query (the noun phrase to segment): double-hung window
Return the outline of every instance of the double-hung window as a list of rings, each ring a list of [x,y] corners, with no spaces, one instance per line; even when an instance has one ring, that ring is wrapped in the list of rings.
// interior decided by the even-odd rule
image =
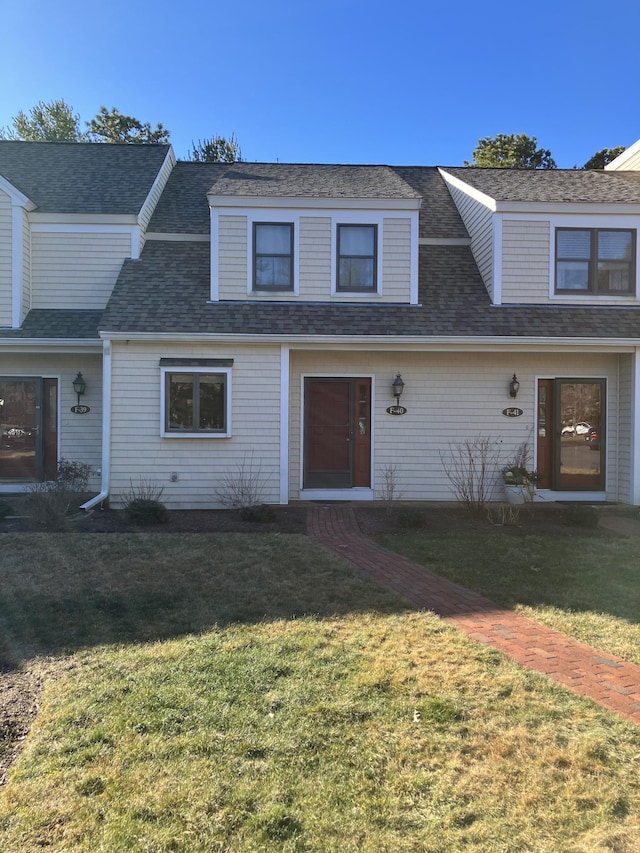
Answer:
[[[292,223],[273,223],[253,222],[253,289],[265,291],[294,290],[294,268],[293,245],[294,227]]]
[[[217,437],[230,435],[229,401],[230,397],[230,369],[214,369],[204,366],[188,370],[177,366],[168,366],[163,369],[164,395],[163,432],[164,436],[181,435],[210,436]]]
[[[555,289],[557,293],[578,293],[621,295],[635,294],[636,236],[634,229],[603,229],[559,228],[556,231],[556,274]]]
[[[351,292],[377,292],[377,225],[357,225],[337,224],[337,272],[336,291]]]

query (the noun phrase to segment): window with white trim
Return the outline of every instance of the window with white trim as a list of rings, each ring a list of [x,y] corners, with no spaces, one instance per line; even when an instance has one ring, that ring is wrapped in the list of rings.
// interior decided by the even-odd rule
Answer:
[[[230,435],[230,369],[214,365],[199,364],[193,365],[168,364],[162,368],[163,413],[162,432],[163,436],[181,436],[226,437]],[[161,359],[161,363],[181,360]]]
[[[294,253],[293,249],[294,233],[294,227],[292,223],[253,222],[253,289],[258,291],[293,290],[294,286]]]
[[[337,266],[336,291],[343,292],[377,292],[377,225],[369,224],[365,225],[357,224],[337,224]]]
[[[634,229],[556,228],[556,272],[555,287],[556,293],[568,294],[581,293],[615,295],[635,295],[636,263],[636,233]]]

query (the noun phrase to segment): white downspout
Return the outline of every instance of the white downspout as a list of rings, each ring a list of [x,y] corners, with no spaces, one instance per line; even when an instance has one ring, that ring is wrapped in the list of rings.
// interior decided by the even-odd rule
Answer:
[[[105,340],[103,344],[103,409],[102,432],[102,465],[101,490],[99,494],[81,505],[81,509],[87,511],[107,499],[109,492],[110,455],[111,409],[111,370],[112,366],[111,359],[111,340]]]

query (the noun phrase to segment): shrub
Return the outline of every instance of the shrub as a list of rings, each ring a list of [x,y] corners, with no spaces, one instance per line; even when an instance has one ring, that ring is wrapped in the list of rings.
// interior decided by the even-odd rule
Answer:
[[[426,521],[424,512],[417,509],[405,509],[397,513],[397,522],[399,527],[407,529],[415,529],[424,527]]]
[[[167,523],[169,519],[169,513],[165,505],[157,500],[146,498],[133,498],[125,505],[124,512],[124,516],[127,522],[135,525],[142,526],[154,525]]]
[[[12,506],[4,499],[0,498],[0,521],[5,519],[9,516],[14,514]]]
[[[91,467],[84,463],[71,461],[61,458],[58,463],[55,481],[30,484],[28,489],[29,493],[25,503],[32,524],[35,528],[55,531],[64,530],[67,524],[67,517],[73,508],[74,500],[81,494],[87,490],[88,481],[91,473]]]
[[[276,514],[274,508],[266,504],[258,504],[260,505],[246,507],[240,510],[240,517],[243,521],[265,523],[276,521]]]

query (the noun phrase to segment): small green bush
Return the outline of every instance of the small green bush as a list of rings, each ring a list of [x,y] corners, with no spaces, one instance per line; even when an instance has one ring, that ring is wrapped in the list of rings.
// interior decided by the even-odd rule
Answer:
[[[11,505],[5,500],[0,498],[0,521],[5,519],[9,516],[14,514],[14,511]]]
[[[599,523],[599,518],[597,510],[592,505],[577,503],[566,507],[563,512],[563,520],[566,525],[587,529],[594,529],[598,527]]]
[[[424,512],[416,509],[405,509],[397,513],[397,523],[399,527],[407,529],[416,529],[424,527],[426,521]]]
[[[272,522],[276,520],[276,513],[272,506],[265,504],[260,504],[253,506],[245,507],[240,510],[240,518],[244,521],[264,523]]]
[[[129,501],[124,508],[124,516],[127,522],[135,525],[142,526],[164,524],[169,521],[169,513],[165,505],[156,500],[145,498],[136,498]]]

